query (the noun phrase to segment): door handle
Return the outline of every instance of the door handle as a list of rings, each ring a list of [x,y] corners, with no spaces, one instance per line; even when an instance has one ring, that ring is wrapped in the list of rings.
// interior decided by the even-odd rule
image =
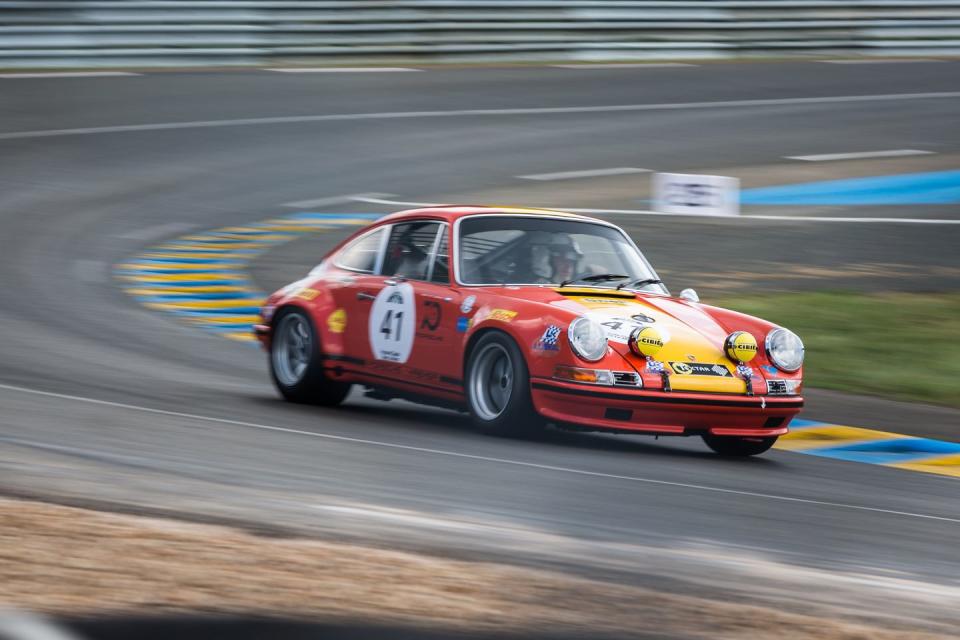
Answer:
[[[398,276],[393,278],[385,280],[384,284],[388,286],[394,286],[401,283],[406,281],[408,279],[402,276]]]
[[[356,296],[358,300],[365,301],[370,301],[375,300],[376,296],[372,294],[364,292],[358,292]]]
[[[442,296],[425,294],[423,297],[427,299],[443,301],[448,303],[453,301],[453,298],[449,296]]]

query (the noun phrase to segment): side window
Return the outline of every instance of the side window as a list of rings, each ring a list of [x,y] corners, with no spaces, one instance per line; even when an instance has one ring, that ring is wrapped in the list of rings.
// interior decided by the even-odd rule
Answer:
[[[365,273],[374,273],[381,242],[385,229],[380,230],[358,238],[341,250],[334,260],[335,265],[342,268]]]
[[[418,280],[426,280],[432,254],[440,223],[436,222],[418,221],[394,225],[388,243],[382,271],[382,275],[389,276],[398,276]]]
[[[448,235],[446,226],[444,226],[437,249],[429,279],[433,282],[445,284],[449,284],[449,264]]]

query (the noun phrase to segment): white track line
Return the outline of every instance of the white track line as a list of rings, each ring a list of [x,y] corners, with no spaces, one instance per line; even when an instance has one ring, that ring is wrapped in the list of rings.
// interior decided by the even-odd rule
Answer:
[[[501,464],[590,477],[612,479],[662,486],[668,486],[723,494],[821,506],[850,510],[893,515],[960,524],[960,518],[942,516],[794,497],[696,484],[662,480],[637,476],[629,476],[502,458],[464,453],[460,452],[343,436],[223,418],[158,409],[79,396],[50,392],[4,384],[0,384],[0,389],[17,392],[153,414],[282,433],[291,434],[357,444]]]
[[[396,67],[319,67],[317,68],[267,68],[266,71],[281,73],[382,73],[405,72],[419,72],[423,69]]]
[[[723,216],[695,214],[677,214],[646,210],[612,209],[575,208],[565,207],[533,207],[541,209],[574,213],[597,214],[628,214],[657,216],[700,217],[719,220],[753,219],[760,220],[817,222],[866,223],[950,224],[960,224],[960,219],[895,218],[837,217],[758,215]],[[450,206],[457,206],[443,203],[429,203],[387,200],[378,198],[362,198],[357,201],[375,204],[421,207]]]
[[[785,156],[784,159],[813,162],[857,159],[882,158],[927,155],[935,154],[935,152],[923,150],[909,149],[897,149],[893,150],[888,150],[857,152],[823,154],[796,156]]]
[[[587,63],[581,64],[567,64],[549,65],[553,68],[568,69],[585,69],[589,70],[602,69],[618,69],[625,68],[629,69],[640,68],[663,68],[686,67],[696,67],[700,65],[688,63],[626,63],[622,64],[610,63],[597,64]]]
[[[0,74],[0,78],[7,79],[65,78],[98,77],[121,77],[140,76],[144,74],[128,72],[100,71],[98,72],[51,72],[29,73],[4,73]]]
[[[300,209],[319,208],[359,201],[365,201],[364,198],[379,198],[390,197],[394,194],[376,193],[363,193],[338,196],[324,197],[290,202],[282,204],[283,207]]]
[[[650,169],[626,167],[614,167],[588,170],[572,171],[538,174],[520,175],[515,177],[519,179],[538,181],[548,181],[574,179],[592,177],[612,176],[619,175],[643,173],[651,173]]]
[[[317,122],[405,119],[422,119],[452,117],[488,117],[526,115],[554,115],[588,113],[603,113],[717,109],[747,107],[766,107],[892,101],[960,98],[960,91],[918,93],[830,96],[802,98],[758,99],[706,102],[660,103],[566,107],[548,107],[391,112],[354,113],[267,117],[236,119],[171,122],[44,130],[20,131],[0,133],[0,140],[114,133],[177,130],[189,129]]]
[[[888,64],[945,62],[945,60],[924,58],[915,58],[913,59],[850,59],[820,60],[819,62],[828,64],[849,65],[872,64]]]

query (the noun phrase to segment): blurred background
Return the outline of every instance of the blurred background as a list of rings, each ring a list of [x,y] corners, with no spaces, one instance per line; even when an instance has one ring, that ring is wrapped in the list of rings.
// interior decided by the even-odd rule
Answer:
[[[0,1],[0,603],[0,637],[39,638],[55,631],[83,637],[451,637],[952,637],[957,631],[960,415],[960,1],[715,0],[79,1]],[[694,441],[554,432],[535,442],[484,438],[458,413],[354,395],[341,410],[291,406],[278,400],[250,331],[265,293],[302,276],[335,244],[377,215],[434,202],[568,209],[610,220],[629,232],[673,293],[694,287],[702,301],[766,318],[796,331],[806,342],[805,409],[792,434],[759,459],[718,459]],[[224,252],[216,240],[251,236]]]

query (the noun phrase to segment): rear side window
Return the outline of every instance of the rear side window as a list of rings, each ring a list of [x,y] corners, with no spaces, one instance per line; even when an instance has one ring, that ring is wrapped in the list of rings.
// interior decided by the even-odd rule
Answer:
[[[342,268],[363,273],[374,273],[384,230],[383,228],[356,239],[341,250],[333,261],[335,265]]]
[[[394,225],[387,247],[382,271],[382,275],[389,276],[398,276],[416,280],[426,280],[440,227],[440,223],[432,221],[416,221]]]

